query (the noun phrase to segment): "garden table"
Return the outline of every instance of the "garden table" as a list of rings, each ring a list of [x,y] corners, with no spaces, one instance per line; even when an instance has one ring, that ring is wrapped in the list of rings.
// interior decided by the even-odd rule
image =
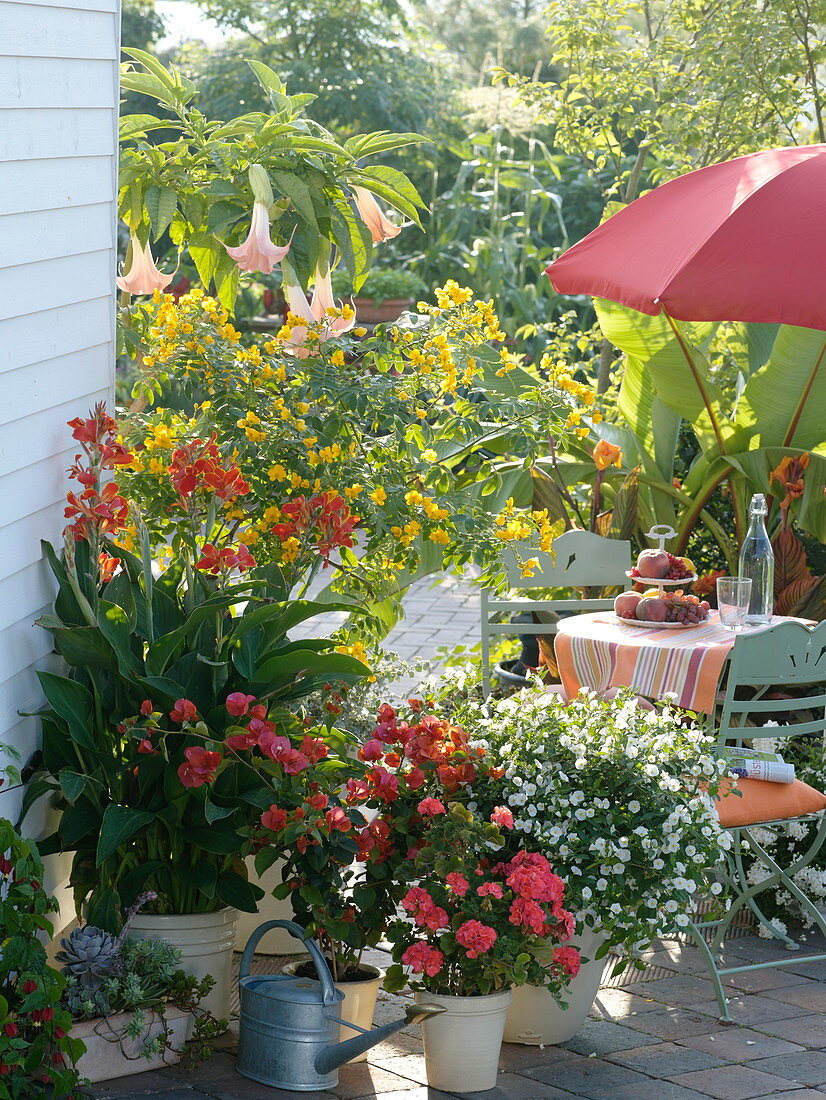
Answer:
[[[629,687],[642,696],[658,700],[671,693],[680,707],[705,713],[713,712],[719,678],[737,635],[722,625],[717,611],[712,611],[707,622],[698,627],[674,630],[653,628],[647,629],[624,624],[611,613],[604,611],[568,617],[559,622],[554,644],[555,654],[561,680],[568,698],[573,698],[582,687],[602,692],[612,687]],[[749,633],[785,621],[808,622],[775,615],[769,625],[746,627]]]

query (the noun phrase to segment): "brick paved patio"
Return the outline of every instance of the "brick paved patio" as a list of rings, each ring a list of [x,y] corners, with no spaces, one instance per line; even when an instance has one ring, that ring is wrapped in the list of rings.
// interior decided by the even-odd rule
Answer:
[[[190,1074],[171,1068],[96,1086],[90,1092],[97,1100],[134,1100],[157,1095],[163,1100],[281,1100],[302,1095],[309,1100],[446,1100],[447,1096],[478,1097],[488,1100],[569,1100],[573,1097],[600,1100],[720,1100],[826,1100],[826,965],[801,965],[737,976],[730,983],[734,1024],[720,1024],[711,986],[695,948],[673,940],[655,944],[648,959],[665,977],[601,989],[590,1018],[578,1035],[562,1047],[503,1046],[497,1089],[485,1093],[449,1094],[427,1089],[419,1028],[413,1025],[372,1050],[366,1063],[342,1067],[338,1086],[328,1092],[288,1093],[241,1078],[235,1071],[233,1054],[237,1033],[237,1020],[228,1035],[217,1042],[214,1056]],[[776,951],[766,941],[750,935],[731,941],[728,951],[740,961],[757,961]],[[382,997],[375,1022],[382,1023],[399,1017],[399,998]],[[823,950],[818,937],[810,936],[806,949]]]

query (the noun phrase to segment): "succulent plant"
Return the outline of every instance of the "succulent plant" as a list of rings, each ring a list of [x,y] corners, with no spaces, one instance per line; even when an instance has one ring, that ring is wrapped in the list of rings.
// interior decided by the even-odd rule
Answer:
[[[96,927],[87,925],[73,930],[69,937],[61,940],[62,950],[55,955],[56,960],[62,964],[62,974],[75,978],[83,990],[89,993],[94,993],[99,989],[103,979],[116,975],[121,971],[120,943],[109,933]]]

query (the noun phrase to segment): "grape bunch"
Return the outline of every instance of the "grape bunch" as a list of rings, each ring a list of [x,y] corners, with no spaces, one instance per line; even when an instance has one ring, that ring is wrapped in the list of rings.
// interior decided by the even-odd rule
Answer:
[[[672,580],[680,580],[689,578],[693,575],[691,570],[686,566],[685,559],[677,557],[666,551],[669,561],[670,567],[667,579]]]
[[[699,600],[696,596],[684,594],[679,591],[664,596],[667,605],[666,616],[666,621],[686,625],[694,625],[705,621],[708,617],[710,607],[708,602]]]

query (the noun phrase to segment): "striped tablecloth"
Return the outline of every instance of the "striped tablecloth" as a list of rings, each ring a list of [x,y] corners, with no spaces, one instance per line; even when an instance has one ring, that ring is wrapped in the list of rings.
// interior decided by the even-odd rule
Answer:
[[[719,679],[726,658],[734,643],[735,635],[720,624],[718,612],[712,611],[707,622],[700,627],[677,630],[649,629],[622,624],[612,613],[603,611],[562,619],[558,626],[554,647],[561,680],[569,699],[583,687],[604,691],[611,687],[628,686],[641,695],[654,699],[673,693],[679,706],[690,710],[708,713],[712,711]],[[774,616],[772,625],[784,621],[784,617]]]

